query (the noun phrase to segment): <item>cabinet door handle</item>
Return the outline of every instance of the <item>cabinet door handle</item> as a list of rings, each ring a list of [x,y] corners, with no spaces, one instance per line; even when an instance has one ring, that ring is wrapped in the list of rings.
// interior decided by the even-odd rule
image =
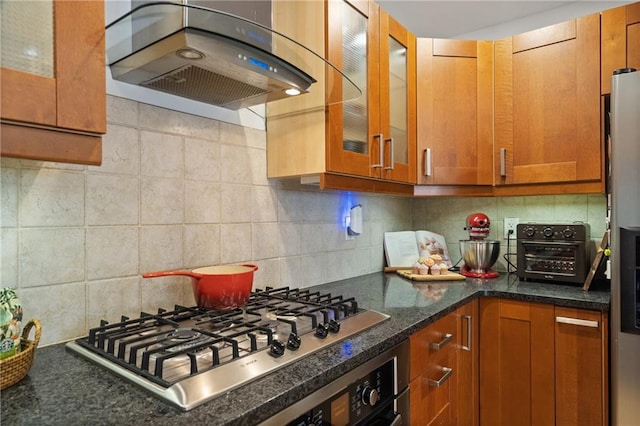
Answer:
[[[431,149],[427,147],[424,151],[424,175],[429,177],[432,175],[431,154]]]
[[[599,328],[599,322],[597,321],[588,320],[580,319],[565,317],[556,317],[556,322],[561,323],[580,326],[594,328]]]
[[[395,161],[394,156],[394,138],[388,138],[390,139],[385,139],[385,143],[389,142],[390,150],[390,163],[388,167],[385,167],[385,170],[393,170]]]
[[[500,176],[502,177],[506,177],[506,148],[501,148],[500,151]]]
[[[384,136],[382,133],[378,134],[373,135],[373,139],[379,138],[379,163],[375,164],[372,165],[372,168],[381,168],[384,166],[383,162],[384,162],[383,158],[384,154]]]
[[[429,380],[429,386],[437,388],[443,385],[449,378],[452,375],[453,369],[446,367],[441,367],[443,374],[438,380],[430,379]]]
[[[445,333],[442,340],[440,342],[436,343],[430,343],[429,347],[433,350],[439,350],[441,349],[452,340],[453,335],[449,333]]]
[[[467,346],[463,345],[460,347],[464,350],[471,351],[472,343],[472,317],[468,315],[464,315],[461,317],[467,321]]]

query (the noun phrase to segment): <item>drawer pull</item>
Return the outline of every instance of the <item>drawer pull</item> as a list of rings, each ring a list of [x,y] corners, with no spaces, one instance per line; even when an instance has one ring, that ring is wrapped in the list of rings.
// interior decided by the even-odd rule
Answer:
[[[453,335],[449,333],[446,333],[441,341],[437,343],[430,343],[429,347],[433,350],[437,350],[436,351],[441,349],[452,340]]]
[[[566,317],[556,317],[556,322],[559,323],[569,324],[574,325],[593,328],[598,328],[599,326],[599,322],[597,321],[579,319]]]
[[[395,165],[394,152],[394,138],[390,138],[388,139],[384,139],[385,143],[389,142],[390,146],[390,161],[389,166],[384,168],[386,170],[394,170]]]
[[[437,388],[443,385],[449,378],[452,374],[453,370],[451,368],[445,367],[441,367],[443,374],[440,379],[437,380],[429,379],[429,386]]]

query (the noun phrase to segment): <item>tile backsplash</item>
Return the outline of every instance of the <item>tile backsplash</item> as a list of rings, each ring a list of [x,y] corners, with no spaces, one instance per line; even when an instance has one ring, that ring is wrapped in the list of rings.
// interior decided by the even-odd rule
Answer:
[[[0,164],[1,194],[0,285],[16,287],[27,319],[39,318],[43,324],[42,345],[65,341],[85,334],[102,319],[115,322],[122,315],[133,316],[178,304],[194,304],[188,277],[141,279],[142,272],[232,263],[251,262],[258,264],[253,287],[280,286],[305,287],[383,270],[383,232],[423,228],[446,235],[453,259],[458,254],[457,240],[465,237],[464,220],[468,212],[483,211],[494,221],[494,232],[502,233],[502,217],[519,217],[521,221],[589,221],[593,240],[598,240],[604,230],[605,196],[581,196],[413,199],[369,194],[323,191],[266,179],[265,132],[108,96],[108,131],[103,140],[103,164],[98,167],[2,158]],[[354,204],[363,204],[364,234],[352,240],[345,239],[344,216]]]

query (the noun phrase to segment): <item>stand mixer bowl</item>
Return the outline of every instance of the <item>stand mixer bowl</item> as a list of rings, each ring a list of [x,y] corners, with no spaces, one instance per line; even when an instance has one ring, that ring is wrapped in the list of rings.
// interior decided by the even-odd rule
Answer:
[[[487,273],[496,262],[499,256],[500,242],[496,240],[460,240],[460,252],[464,262],[471,272],[479,274]]]

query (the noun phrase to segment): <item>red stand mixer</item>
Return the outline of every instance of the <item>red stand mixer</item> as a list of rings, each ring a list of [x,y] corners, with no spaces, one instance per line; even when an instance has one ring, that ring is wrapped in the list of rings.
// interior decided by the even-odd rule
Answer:
[[[483,213],[474,213],[467,216],[465,229],[469,232],[469,240],[460,240],[460,252],[465,264],[461,269],[460,273],[465,276],[475,278],[494,278],[499,276],[498,272],[492,268],[498,258],[500,247],[499,241],[487,239],[490,232],[490,220],[488,216]]]

